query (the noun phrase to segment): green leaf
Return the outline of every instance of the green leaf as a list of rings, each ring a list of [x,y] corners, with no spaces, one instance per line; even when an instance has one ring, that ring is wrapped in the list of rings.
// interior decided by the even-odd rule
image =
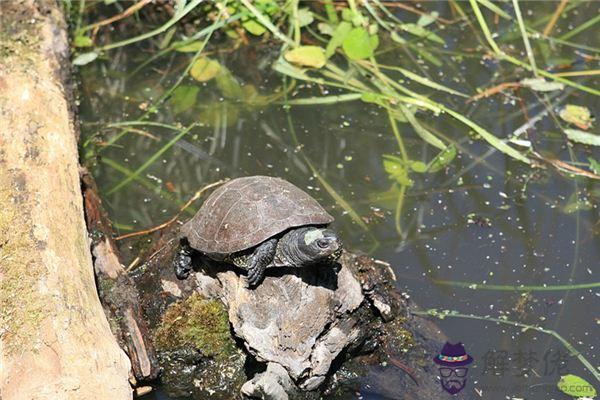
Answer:
[[[593,118],[592,117],[590,111],[587,107],[569,104],[560,110],[559,115],[564,121],[571,123],[582,129],[587,129],[591,127]]]
[[[443,107],[443,110],[459,121],[468,126],[481,136],[481,137],[498,150],[510,156],[527,164],[531,162],[523,153],[513,148],[503,141],[462,114],[447,107]]]
[[[73,42],[74,46],[77,47],[90,47],[94,44],[91,38],[87,36],[81,35],[77,36],[76,36]]]
[[[216,76],[216,85],[220,90],[224,97],[234,99],[241,100],[245,100],[245,95],[244,91],[242,87],[236,79],[226,68],[222,68],[221,72]]]
[[[590,157],[588,157],[589,164],[590,168],[595,174],[600,175],[600,163],[594,159]]]
[[[521,85],[528,87],[534,91],[545,92],[551,91],[560,90],[564,89],[564,84],[559,82],[551,81],[547,81],[543,78],[529,78],[521,81]]]
[[[175,51],[179,52],[186,53],[195,53],[202,49],[204,46],[204,42],[202,41],[195,41],[188,44],[182,46],[176,47]]]
[[[307,8],[302,8],[298,10],[298,14],[297,15],[299,26],[302,27],[309,25],[314,21],[314,18],[312,12]]]
[[[594,134],[580,130],[574,129],[565,129],[564,132],[569,140],[588,145],[600,146],[600,135]]]
[[[400,44],[405,44],[407,43],[405,39],[400,36],[397,32],[393,31],[390,36],[393,41]]]
[[[368,58],[372,56],[379,43],[379,38],[375,35],[371,36],[364,28],[360,27],[351,30],[345,38],[342,44],[343,49],[347,56],[352,60],[358,60]]]
[[[196,80],[200,82],[204,82],[208,81],[212,79],[218,74],[221,69],[220,65],[217,61],[207,58],[202,57],[195,61],[191,68],[189,72],[192,77]]]
[[[95,52],[89,52],[78,55],[73,61],[73,64],[76,65],[80,66],[85,65],[95,60],[98,56],[99,55]]]
[[[331,57],[335,52],[338,47],[341,46],[344,40],[353,27],[350,23],[344,21],[339,24],[334,31],[332,37],[329,42],[326,48],[325,54],[327,58]]]
[[[326,63],[326,59],[324,50],[318,46],[301,46],[289,51],[284,54],[284,57],[287,61],[300,66],[315,68],[319,68],[323,67]]]
[[[417,134],[425,141],[431,145],[438,148],[443,150],[447,147],[445,143],[438,138],[428,130],[421,125],[415,117],[413,113],[404,105],[400,102],[399,106],[402,113],[406,119],[414,129]]]
[[[419,173],[423,173],[427,172],[428,168],[428,166],[424,163],[420,161],[411,161],[411,162],[410,166],[413,171]]]
[[[195,86],[182,85],[175,89],[172,96],[169,101],[172,105],[174,114],[178,114],[187,110],[195,105],[197,99],[197,95],[199,91],[199,87]]]
[[[177,30],[175,27],[171,27],[166,33],[162,39],[159,44],[159,50],[163,50],[169,46]]]
[[[370,44],[373,52],[379,45],[379,38],[377,34],[371,34],[370,37]]]
[[[389,155],[383,155],[383,164],[385,171],[389,174],[390,178],[396,181],[401,185],[406,186],[412,186],[413,182],[408,176],[408,172],[404,165],[403,160],[395,156]]]
[[[448,165],[453,161],[457,154],[456,148],[452,145],[439,152],[435,158],[431,160],[428,166],[428,172],[433,173],[437,172],[441,170]]]
[[[310,80],[309,76],[305,74],[304,70],[302,70],[289,63],[282,59],[279,59],[274,65],[274,70],[280,73],[291,77],[300,80]]]
[[[400,28],[409,33],[422,38],[441,44],[445,44],[444,40],[439,36],[433,32],[418,25],[413,23],[400,24]]]
[[[442,67],[443,63],[440,59],[435,56],[430,52],[423,47],[417,46],[412,46],[410,47],[414,50],[424,59],[437,67]]]
[[[470,97],[465,94],[432,81],[428,79],[403,68],[398,68],[399,71],[408,78],[413,80],[419,83],[434,89],[447,92],[448,93],[465,97]]]
[[[321,34],[329,36],[332,36],[334,33],[332,26],[327,23],[323,22],[321,22],[317,24],[317,28]]]
[[[370,92],[363,92],[361,95],[361,100],[364,102],[368,103],[372,103],[380,105],[384,105],[384,98],[380,95],[376,93]]]
[[[224,126],[229,127],[233,126],[239,121],[239,107],[227,101],[221,102],[211,102],[208,106],[201,109],[198,115],[198,120],[200,121],[205,125],[211,127],[219,126],[220,127]]]
[[[360,13],[355,13],[352,19],[352,22],[354,26],[362,26],[367,21],[364,16]]]
[[[436,21],[439,15],[438,11],[434,11],[429,14],[422,14],[417,22],[417,25],[424,27]]]
[[[497,6],[491,1],[487,0],[477,0],[477,2],[481,4],[497,14],[506,19],[512,20],[512,17]]]
[[[245,30],[252,34],[256,36],[260,36],[266,32],[267,30],[265,27],[258,22],[252,19],[248,19],[247,21],[242,22],[242,25]]]
[[[342,20],[350,22],[354,17],[355,13],[349,8],[343,8],[342,11]]]
[[[566,394],[576,398],[594,398],[596,395],[596,390],[592,385],[582,378],[572,374],[568,374],[561,377],[557,385],[559,390]]]

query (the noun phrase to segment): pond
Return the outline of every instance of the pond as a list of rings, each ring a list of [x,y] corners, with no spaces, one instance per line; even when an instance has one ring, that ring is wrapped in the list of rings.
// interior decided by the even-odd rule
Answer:
[[[294,81],[271,69],[279,50],[260,39],[236,48],[226,36],[217,32],[206,47],[205,55],[218,62],[221,78],[200,82],[186,75],[170,98],[146,119],[156,125],[130,125],[127,131],[109,124],[133,121],[153,107],[154,101],[167,93],[185,71],[194,53],[172,52],[139,69],[140,65],[155,53],[143,42],[111,51],[110,56],[80,68],[82,157],[97,179],[106,206],[120,235],[149,228],[170,219],[197,190],[220,179],[251,175],[270,175],[285,178],[313,195],[335,218],[347,249],[364,253],[391,264],[397,277],[397,288],[425,309],[453,310],[461,314],[504,319],[555,331],[595,366],[599,366],[598,351],[600,320],[598,279],[600,254],[599,181],[565,173],[550,162],[539,161],[534,168],[497,150],[448,113],[416,112],[420,125],[457,149],[457,157],[434,172],[421,172],[419,162],[407,176],[397,176],[397,163],[404,155],[427,164],[440,150],[424,142],[411,123],[395,121],[396,133],[385,107],[358,99],[331,98],[349,92],[312,82]],[[467,397],[540,399],[566,398],[555,386],[561,375],[571,373],[595,382],[583,365],[553,336],[531,329],[524,329],[480,319],[449,317],[436,321],[452,342],[462,342],[476,361],[471,368]],[[548,92],[513,88],[473,101],[408,80],[398,71],[386,68],[386,75],[435,101],[444,104],[502,139],[521,131],[515,148],[532,149],[544,159],[563,160],[583,169],[590,157],[600,160],[598,149],[569,143],[561,131],[560,109],[567,104],[584,106],[597,113],[600,107],[597,96],[570,87]],[[430,25],[446,44],[433,46],[415,38],[410,46],[384,42],[376,56],[380,66],[399,66],[471,97],[486,88],[531,77],[531,73],[515,65],[496,61],[483,47],[479,29],[458,18],[446,1],[422,4],[430,12],[435,11],[447,22]],[[567,63],[572,70],[598,69],[598,53],[584,49],[598,45],[598,25],[570,39],[585,48],[535,41],[534,51],[539,67],[556,73]],[[558,37],[600,13],[600,3],[581,3],[557,22],[554,32]],[[522,11],[531,26],[541,31],[558,4],[553,2],[522,2]],[[492,26],[505,46],[520,60],[527,60],[516,25],[502,20]],[[318,97],[333,99],[326,104],[285,104],[289,100]],[[393,12],[403,21],[416,21],[420,16],[398,7]],[[598,75],[576,80],[588,87],[599,88]],[[362,398],[377,398],[377,388],[362,388]],[[202,199],[185,210],[180,219],[186,219],[198,209]],[[131,242],[120,241],[126,253]],[[180,130],[196,122],[188,132]],[[131,251],[127,263],[136,257]]]

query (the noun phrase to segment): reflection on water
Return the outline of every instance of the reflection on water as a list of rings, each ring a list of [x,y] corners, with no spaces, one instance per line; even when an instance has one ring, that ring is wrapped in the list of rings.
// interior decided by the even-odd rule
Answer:
[[[592,180],[562,176],[550,168],[532,169],[499,153],[477,140],[463,126],[443,116],[421,113],[420,120],[440,136],[456,143],[459,154],[451,165],[434,174],[411,174],[414,185],[403,192],[383,168],[383,154],[398,154],[398,144],[392,132],[386,110],[357,100],[329,105],[283,106],[284,90],[281,77],[268,67],[275,56],[269,47],[258,45],[210,55],[228,69],[221,79],[202,83],[187,79],[149,121],[179,126],[199,124],[164,152],[158,153],[178,132],[159,126],[136,126],[109,147],[102,146],[121,130],[91,123],[134,120],[168,88],[189,62],[189,53],[163,58],[132,77],[127,77],[148,55],[135,47],[119,50],[113,58],[83,68],[81,92],[85,139],[90,143],[82,150],[104,194],[105,203],[121,233],[144,229],[169,219],[198,188],[223,178],[259,174],[280,176],[307,190],[336,217],[336,223],[350,249],[365,252],[392,264],[398,277],[398,290],[405,292],[425,308],[454,309],[466,314],[489,315],[554,329],[597,366],[599,289],[521,292],[450,286],[445,281],[498,285],[550,285],[598,282],[599,239],[598,208],[600,185]],[[449,318],[439,322],[453,342],[462,341],[476,360],[470,369],[470,386],[495,399],[505,395],[543,400],[558,395],[555,385],[561,374],[570,373],[592,378],[555,338],[530,330],[523,331],[485,321]],[[468,104],[461,98],[419,87],[419,91],[457,110],[504,138],[538,115],[540,119],[527,133],[538,152],[563,160],[587,158],[580,148],[573,150],[560,135],[553,112],[565,103],[585,105],[598,112],[598,101],[593,97],[569,90],[544,96],[530,91],[511,92]],[[399,65],[429,75],[433,80],[472,95],[477,89],[524,77],[523,72],[483,59],[471,31],[459,24],[443,30],[448,46],[434,55],[443,63],[441,69],[414,53],[390,51],[379,56],[380,64]],[[399,124],[400,134],[412,159],[428,162],[436,153],[423,142],[408,124]],[[288,89],[287,97],[296,98],[337,93],[317,85],[298,84]],[[575,49],[559,47],[546,54],[542,68],[558,60],[576,62],[581,58]],[[137,175],[131,175],[155,154],[157,159]],[[343,207],[323,182],[351,206]],[[587,79],[586,85],[598,88],[598,80]],[[580,43],[594,45],[591,34]],[[297,136],[297,144],[290,129],[290,121]],[[311,166],[319,172],[321,180],[314,176]]]

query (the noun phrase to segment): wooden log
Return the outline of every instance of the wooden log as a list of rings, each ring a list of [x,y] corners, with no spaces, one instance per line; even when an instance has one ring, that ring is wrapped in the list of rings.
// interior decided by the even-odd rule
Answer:
[[[136,287],[133,281],[127,274],[120,262],[120,256],[116,245],[112,237],[112,226],[99,198],[95,183],[91,175],[83,169],[81,176],[84,199],[84,204],[87,226],[93,241],[91,246],[93,257],[94,269],[99,287],[100,298],[106,314],[110,321],[113,333],[131,360],[133,375],[137,381],[145,381],[157,378],[159,371],[158,362],[147,324],[143,316]]]
[[[112,335],[97,295],[84,217],[78,170],[77,136],[74,118],[70,105],[70,88],[65,82],[69,73],[68,44],[61,2],[54,0],[0,1],[0,396],[3,400],[42,399],[129,399],[133,395],[127,379],[131,364]]]

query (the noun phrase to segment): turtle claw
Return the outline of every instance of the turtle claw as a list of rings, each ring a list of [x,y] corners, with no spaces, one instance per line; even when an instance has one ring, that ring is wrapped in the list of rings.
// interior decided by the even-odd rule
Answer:
[[[186,279],[189,275],[192,269],[192,262],[191,253],[190,249],[185,246],[183,246],[173,260],[173,266],[176,277],[180,280]]]
[[[264,277],[266,268],[272,262],[278,241],[274,238],[273,238],[263,243],[256,248],[252,256],[248,270],[247,279],[250,287],[256,287],[261,282]]]

